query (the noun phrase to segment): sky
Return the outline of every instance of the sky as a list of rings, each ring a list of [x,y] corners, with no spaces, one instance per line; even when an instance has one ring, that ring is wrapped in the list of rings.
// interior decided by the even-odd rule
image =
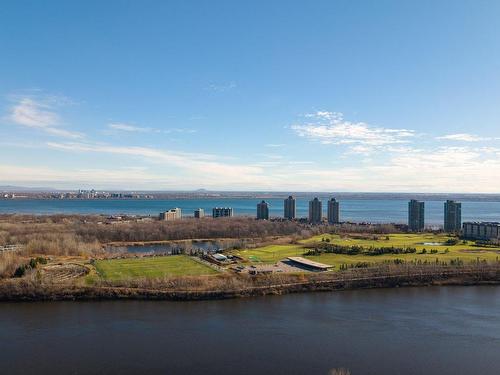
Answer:
[[[351,1],[347,0],[283,1],[45,1],[3,0],[0,9],[0,185],[69,189],[178,190],[204,189],[221,190],[500,193],[500,1]]]

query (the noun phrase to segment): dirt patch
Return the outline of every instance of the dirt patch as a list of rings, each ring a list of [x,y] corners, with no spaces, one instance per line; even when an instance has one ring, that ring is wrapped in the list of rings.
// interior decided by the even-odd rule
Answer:
[[[41,270],[41,274],[43,278],[48,279],[52,281],[66,281],[71,279],[75,279],[86,275],[89,273],[89,269],[85,266],[80,264],[72,263],[66,263],[64,264],[53,264],[45,266]]]
[[[500,249],[493,249],[489,250],[483,249],[462,249],[464,250],[459,250],[459,252],[464,253],[472,253],[476,254],[487,253],[493,253],[500,254]]]

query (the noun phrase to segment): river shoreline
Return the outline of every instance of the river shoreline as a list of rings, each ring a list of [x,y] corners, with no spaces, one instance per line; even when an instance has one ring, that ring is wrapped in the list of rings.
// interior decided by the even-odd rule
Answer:
[[[316,280],[221,290],[181,290],[158,287],[94,286],[84,286],[65,284],[38,285],[30,282],[20,283],[4,282],[0,283],[0,302],[74,301],[133,300],[195,301],[232,299],[298,293],[323,292],[364,289],[442,286],[459,286],[500,285],[500,265],[449,269],[444,272],[440,269],[424,273],[420,271],[415,273],[376,276],[370,275],[349,278]]]

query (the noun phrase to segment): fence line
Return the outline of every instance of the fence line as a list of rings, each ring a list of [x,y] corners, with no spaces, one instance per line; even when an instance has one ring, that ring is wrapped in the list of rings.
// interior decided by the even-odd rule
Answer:
[[[19,251],[23,249],[23,245],[3,245],[5,246],[0,246],[0,253],[5,252],[12,252]]]

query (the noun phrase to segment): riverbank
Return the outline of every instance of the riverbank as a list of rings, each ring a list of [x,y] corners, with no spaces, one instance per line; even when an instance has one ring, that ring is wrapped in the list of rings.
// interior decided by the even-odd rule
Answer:
[[[0,301],[56,301],[103,300],[158,300],[187,301],[229,299],[283,294],[377,288],[412,287],[440,285],[500,285],[500,264],[479,264],[465,267],[433,266],[389,266],[325,274],[244,277],[226,276],[207,278],[174,278],[158,280],[135,280],[128,283],[101,283],[97,285],[78,285],[70,283],[41,283],[36,280],[6,280],[0,283]]]

